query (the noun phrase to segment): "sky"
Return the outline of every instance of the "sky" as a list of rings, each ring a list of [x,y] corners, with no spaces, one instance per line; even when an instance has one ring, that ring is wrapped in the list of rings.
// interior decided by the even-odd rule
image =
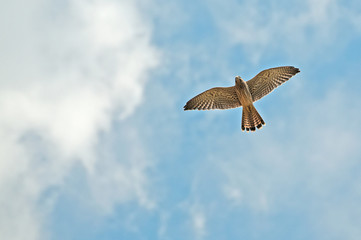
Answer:
[[[10,240],[99,240],[128,239],[140,240],[223,239],[280,239],[355,240],[361,237],[361,110],[360,80],[361,52],[361,3],[357,0],[297,0],[293,1],[181,0],[29,0],[4,1],[0,10],[0,195],[0,238]],[[252,134],[240,130],[241,109],[183,112],[183,106],[190,98],[212,87],[233,85],[235,75],[248,80],[263,69],[289,65],[298,67],[301,72],[254,105],[267,124]]]

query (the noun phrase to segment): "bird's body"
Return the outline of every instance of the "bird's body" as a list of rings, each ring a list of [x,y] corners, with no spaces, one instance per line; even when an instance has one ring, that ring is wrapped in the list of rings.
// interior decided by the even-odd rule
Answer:
[[[243,108],[242,114],[242,118],[241,129],[243,130],[250,131],[248,130],[255,131],[257,127],[258,129],[262,128],[262,125],[265,125],[265,123],[255,108],[253,104],[253,99],[248,86],[247,84],[241,77],[237,76],[235,82],[235,89],[238,97]]]
[[[237,76],[236,79],[235,84],[235,88],[238,98],[239,99],[242,106],[246,106],[254,104],[253,103],[252,95],[251,94],[249,88],[247,84],[241,77]]]
[[[291,66],[287,66],[285,67],[280,67],[268,69],[261,72],[247,82],[238,76],[235,79],[235,86],[231,87],[218,87],[210,89],[196,96],[187,102],[183,110],[195,110],[226,109],[239,107],[243,106],[241,129],[248,131],[254,131],[258,128],[261,128],[265,123],[252,103],[260,99],[288,80],[293,76],[299,72],[299,69]]]

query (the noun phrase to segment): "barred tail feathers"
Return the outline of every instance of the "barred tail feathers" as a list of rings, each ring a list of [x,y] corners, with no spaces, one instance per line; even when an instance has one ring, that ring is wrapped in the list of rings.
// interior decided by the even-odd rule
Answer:
[[[260,115],[257,111],[253,104],[252,105],[246,106],[243,107],[242,116],[242,120],[241,127],[242,131],[246,130],[247,131],[255,131],[257,127],[259,130],[265,123]]]

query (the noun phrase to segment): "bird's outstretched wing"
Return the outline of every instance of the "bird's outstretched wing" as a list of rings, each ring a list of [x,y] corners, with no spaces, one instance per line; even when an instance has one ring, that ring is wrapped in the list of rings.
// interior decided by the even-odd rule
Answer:
[[[262,71],[253,78],[247,82],[247,83],[254,102],[260,99],[271,92],[276,88],[288,80],[293,76],[299,72],[299,69],[292,66],[286,66],[284,67],[280,67],[272,68]]]
[[[184,105],[184,110],[194,110],[196,109],[201,110],[222,109],[226,109],[239,107],[242,105],[238,99],[236,91],[234,86],[232,87],[218,87],[210,89],[196,96],[187,102],[185,106]]]

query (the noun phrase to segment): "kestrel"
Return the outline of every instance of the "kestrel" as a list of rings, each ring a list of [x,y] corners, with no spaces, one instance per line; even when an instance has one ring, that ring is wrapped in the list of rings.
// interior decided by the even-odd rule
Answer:
[[[253,103],[271,92],[276,88],[288,80],[299,72],[299,69],[292,66],[283,66],[264,70],[259,73],[252,79],[246,82],[239,76],[235,76],[235,86],[229,87],[218,87],[212,88],[196,96],[187,102],[183,110],[194,110],[229,109],[243,106],[241,127],[242,131],[255,131],[257,127],[259,129],[266,124],[254,106]]]

